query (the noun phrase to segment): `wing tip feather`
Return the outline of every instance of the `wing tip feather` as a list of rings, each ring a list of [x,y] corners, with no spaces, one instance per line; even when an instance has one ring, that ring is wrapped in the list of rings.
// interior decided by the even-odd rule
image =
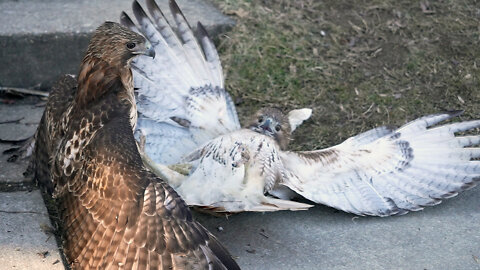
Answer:
[[[181,10],[175,0],[169,0],[169,6],[172,13],[172,14],[176,15],[174,14],[179,14],[183,16],[183,14]]]
[[[456,117],[461,115],[466,111],[462,110],[451,110],[449,111],[444,111],[446,112],[444,113],[449,115],[449,119],[450,118]]]
[[[186,23],[188,27],[190,30],[192,29],[185,16],[182,11],[178,5],[175,0],[169,0],[169,6],[172,14],[174,18],[178,25],[178,23],[179,17],[176,15],[180,15],[181,20],[185,23]]]
[[[126,27],[132,30],[137,31],[138,31],[135,24],[128,14],[124,11],[123,10],[120,16],[120,23]]]
[[[159,7],[155,0],[146,0],[147,9],[152,17],[155,18],[156,18],[156,13],[157,13],[161,16],[159,17],[165,18],[165,17],[162,11]]]
[[[137,0],[134,0],[132,3],[132,8],[134,15],[139,23],[141,23],[141,19],[145,18],[149,18],[148,17],[146,13],[140,4]]]
[[[208,33],[206,29],[200,21],[198,21],[197,24],[197,30],[199,37],[200,41],[203,38],[207,38],[210,42],[211,40],[211,38]]]
[[[239,266],[230,254],[219,242],[214,235],[210,233],[209,236],[210,240],[207,243],[207,245],[213,253],[220,261],[225,267],[226,269],[233,270],[240,270]]]

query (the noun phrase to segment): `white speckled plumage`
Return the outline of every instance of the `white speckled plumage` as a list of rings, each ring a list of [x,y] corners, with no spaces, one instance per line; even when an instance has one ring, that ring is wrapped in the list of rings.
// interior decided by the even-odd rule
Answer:
[[[137,133],[137,137],[142,133],[146,139],[146,152],[155,161],[167,164],[172,164],[178,162],[180,157],[192,150],[191,145],[200,145],[206,141],[220,135],[240,128],[237,113],[229,95],[223,88],[224,82],[222,71],[218,55],[212,42],[200,23],[197,28],[200,39],[200,44],[195,38],[185,18],[174,2],[170,3],[171,10],[176,23],[177,31],[173,30],[154,1],[147,1],[148,10],[154,19],[150,19],[140,5],[133,5],[134,14],[139,24],[138,29],[125,14],[122,19],[122,23],[134,30],[142,32],[150,41],[156,52],[155,59],[140,56],[132,62],[132,66],[137,97],[137,106],[139,114]],[[175,148],[170,146],[180,144],[188,146]],[[169,139],[163,140],[165,133]]]
[[[303,152],[285,152],[285,137],[312,114],[310,109],[293,110],[289,113],[285,125],[289,127],[281,142],[278,137],[271,137],[261,133],[260,127],[241,129],[233,103],[224,88],[221,66],[213,44],[199,23],[200,42],[196,41],[188,24],[176,5],[172,8],[180,39],[176,36],[158,8],[148,4],[154,23],[138,6],[134,11],[141,30],[155,47],[158,57],[154,60],[139,57],[133,64],[135,68],[135,84],[138,89],[138,108],[140,115],[137,132],[146,138],[145,155],[158,164],[157,169],[163,175],[171,175],[171,183],[189,204],[208,207],[218,211],[263,211],[307,209],[310,205],[287,201],[292,197],[292,190],[310,200],[360,215],[388,216],[422,209],[426,206],[438,204],[443,199],[454,196],[464,189],[474,186],[480,174],[479,161],[471,160],[480,156],[480,148],[470,147],[480,143],[480,136],[468,136],[456,137],[455,132],[470,130],[480,126],[480,121],[456,123],[437,127],[432,126],[459,114],[447,113],[426,116],[411,122],[398,129],[379,127],[353,137],[336,146],[322,150]],[[185,175],[177,174],[166,164],[188,163],[189,172]],[[282,199],[275,199],[268,195],[272,194]]]

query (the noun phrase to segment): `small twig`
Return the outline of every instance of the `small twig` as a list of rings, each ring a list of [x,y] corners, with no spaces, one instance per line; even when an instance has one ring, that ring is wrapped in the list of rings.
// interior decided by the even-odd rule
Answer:
[[[472,255],[473,260],[478,264],[480,264],[480,260],[479,257],[478,257],[474,255]]]
[[[0,91],[8,92],[12,92],[24,94],[34,95],[48,97],[49,95],[49,93],[47,92],[30,89],[21,88],[9,87],[0,87]]]
[[[268,239],[270,237],[265,234],[260,232],[259,234],[264,237]]]
[[[0,139],[0,143],[20,143],[25,141],[29,139],[28,138],[26,139],[11,140],[5,139]]]
[[[364,116],[366,116],[367,113],[370,112],[371,109],[373,108],[374,104],[373,102],[368,109],[364,112],[361,114]]]
[[[29,213],[34,214],[49,215],[48,214],[34,211],[14,211],[0,210],[0,213],[17,214],[25,214]]]
[[[21,117],[21,118],[13,120],[1,121],[0,124],[14,123],[18,123],[20,121],[24,119],[24,117]]]

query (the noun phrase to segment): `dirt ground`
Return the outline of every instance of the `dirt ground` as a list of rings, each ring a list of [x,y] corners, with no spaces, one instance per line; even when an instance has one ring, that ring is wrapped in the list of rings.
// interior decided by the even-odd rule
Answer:
[[[308,0],[296,1],[282,0],[264,1],[230,0],[224,1],[214,0],[222,10],[236,19],[238,25],[217,40],[226,78],[227,90],[234,95],[242,120],[261,106],[274,106],[286,110],[309,106],[314,109],[313,118],[296,131],[294,149],[317,149],[338,143],[351,136],[374,127],[387,124],[398,126],[423,115],[449,110],[464,109],[465,113],[460,119],[480,118],[479,68],[480,44],[480,2],[475,0],[413,1],[362,1],[334,0],[318,1]]]

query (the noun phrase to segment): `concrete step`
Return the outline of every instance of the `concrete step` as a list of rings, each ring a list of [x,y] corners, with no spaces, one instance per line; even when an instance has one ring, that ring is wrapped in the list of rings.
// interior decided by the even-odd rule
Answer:
[[[14,141],[27,139],[34,135],[35,131],[43,113],[44,107],[40,107],[33,105],[29,105],[25,104],[21,105],[14,105],[0,104],[0,140],[5,141]],[[19,160],[16,162],[6,162],[10,155],[2,155],[4,151],[18,146],[6,143],[0,143],[0,184],[5,184],[15,186],[20,186],[24,183],[30,181],[23,176],[23,175],[28,165],[28,160]]]
[[[132,0],[86,0],[72,1],[50,0],[41,1],[31,0],[5,0],[0,2],[0,55],[0,86],[27,87],[37,86],[48,87],[62,74],[67,73],[76,74],[90,37],[97,26],[107,20],[118,22],[121,11],[127,11],[130,15]],[[234,25],[234,21],[221,13],[210,3],[203,0],[177,0],[179,5],[192,26],[195,26],[197,21],[201,21],[212,36],[225,31]],[[156,0],[168,18],[169,17],[168,0]],[[145,8],[144,1],[139,1]]]

